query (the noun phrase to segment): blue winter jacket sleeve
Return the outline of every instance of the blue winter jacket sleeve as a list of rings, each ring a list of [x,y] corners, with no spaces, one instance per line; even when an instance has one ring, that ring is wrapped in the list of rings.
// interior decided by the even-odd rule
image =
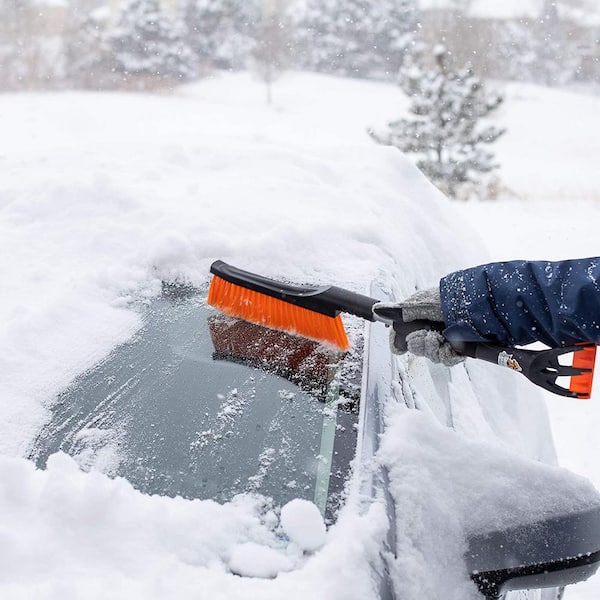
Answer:
[[[492,341],[507,345],[526,345],[539,340],[552,348],[584,341],[600,343],[600,257],[553,262],[512,261],[488,264],[452,273],[442,279],[440,283],[442,309],[447,327],[443,334],[450,340],[475,341]]]

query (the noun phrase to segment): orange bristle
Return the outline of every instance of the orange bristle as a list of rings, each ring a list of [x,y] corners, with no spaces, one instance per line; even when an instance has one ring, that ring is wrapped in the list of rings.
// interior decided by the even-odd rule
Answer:
[[[575,392],[580,399],[590,399],[593,381],[593,376],[595,364],[596,352],[596,345],[587,345],[581,350],[574,353],[572,366],[576,368],[585,369],[589,369],[590,371],[581,375],[571,377],[570,391]]]
[[[226,314],[260,325],[294,334],[315,340],[329,343],[344,351],[349,348],[349,342],[340,316],[330,317],[317,312],[300,307],[281,300],[246,288],[229,282],[215,275],[209,285],[208,303]]]

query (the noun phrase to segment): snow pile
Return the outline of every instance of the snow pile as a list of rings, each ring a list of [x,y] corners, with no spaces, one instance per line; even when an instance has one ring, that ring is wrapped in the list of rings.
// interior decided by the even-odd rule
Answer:
[[[325,524],[316,506],[311,502],[300,499],[295,499],[286,504],[281,511],[281,525],[283,530],[290,540],[296,544],[302,551],[316,551],[324,545],[326,538],[326,531]]]
[[[52,456],[46,471],[36,470],[31,462],[20,459],[0,457],[0,511],[3,517],[0,527],[0,592],[3,598],[85,599],[109,596],[113,599],[143,598],[147,600],[176,597],[182,599],[217,598],[368,598],[371,593],[371,582],[365,575],[364,560],[376,560],[384,522],[376,510],[362,517],[347,514],[347,523],[332,533],[327,549],[312,560],[307,559],[276,530],[277,517],[260,498],[244,495],[227,504],[143,495],[137,492],[123,479],[111,479],[96,472],[82,473],[74,460],[62,454]],[[234,577],[229,571],[255,577],[269,577],[305,563],[304,569],[279,576],[275,586],[271,581]]]
[[[273,578],[282,572],[290,571],[293,567],[293,562],[280,552],[270,547],[250,542],[246,542],[236,546],[233,550],[229,563],[229,567],[234,574],[247,577]]]
[[[536,463],[520,455],[489,443],[468,441],[421,412],[397,406],[389,417],[388,428],[382,451],[382,460],[390,467],[391,490],[398,514],[397,529],[399,556],[394,566],[393,575],[401,598],[438,598],[445,585],[454,591],[446,597],[455,598],[478,598],[467,583],[468,576],[461,558],[466,550],[466,536],[512,527],[566,514],[570,511],[590,508],[599,504],[598,493],[588,481],[556,467]]]
[[[305,75],[288,76],[275,86],[275,108],[264,105],[264,89],[245,74],[194,85],[171,97],[73,93],[0,97],[0,111],[11,116],[0,140],[3,180],[0,192],[0,274],[5,285],[1,298],[0,365],[0,494],[0,594],[8,598],[145,598],[290,598],[376,598],[371,567],[377,567],[388,521],[378,503],[363,515],[352,498],[326,537],[310,506],[289,504],[280,515],[262,499],[245,496],[229,504],[143,496],[122,480],[79,471],[73,460],[57,454],[43,473],[24,460],[60,391],[141,326],[133,303],[159,294],[162,279],[206,284],[209,264],[218,257],[252,271],[299,282],[334,283],[362,292],[377,278],[398,298],[438,282],[438,278],[484,254],[476,236],[454,218],[452,206],[396,150],[375,145],[365,131],[398,115],[399,93],[395,87]],[[398,557],[394,574],[400,598],[466,598],[474,592],[462,565],[463,527],[484,527],[484,513],[467,518],[475,500],[491,501],[491,489],[514,484],[507,473],[541,474],[540,482],[561,481],[585,502],[591,491],[561,471],[506,454],[507,446],[530,458],[552,462],[553,456],[543,405],[525,381],[514,383],[515,374],[495,374],[494,367],[470,365],[451,372],[415,361],[406,365],[406,398],[428,415],[389,410],[390,430],[384,441],[384,457],[391,469],[392,489],[398,503]],[[517,407],[511,401],[526,389],[531,397]],[[498,515],[508,515],[508,506],[500,496]],[[491,467],[498,475],[478,486]]]

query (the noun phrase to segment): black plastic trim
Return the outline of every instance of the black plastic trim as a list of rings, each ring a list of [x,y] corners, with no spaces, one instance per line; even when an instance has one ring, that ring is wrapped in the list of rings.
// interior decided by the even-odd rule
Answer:
[[[600,551],[566,559],[556,562],[548,562],[502,570],[477,573],[471,574],[471,578],[476,584],[483,595],[490,600],[501,598],[504,593],[511,590],[528,589],[535,589],[547,587],[562,586],[581,581],[593,575],[600,565]],[[552,578],[552,573],[559,576]]]

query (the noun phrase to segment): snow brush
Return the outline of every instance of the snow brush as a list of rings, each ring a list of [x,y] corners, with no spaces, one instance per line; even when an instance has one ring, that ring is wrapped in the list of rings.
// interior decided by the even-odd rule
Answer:
[[[342,351],[348,350],[350,345],[339,313],[348,313],[370,321],[379,321],[392,326],[403,341],[412,332],[424,329],[442,332],[445,324],[431,321],[403,321],[401,308],[391,306],[373,307],[379,300],[335,286],[302,286],[280,282],[237,268],[219,260],[211,265],[210,270],[213,275],[209,288],[208,303],[226,314],[269,328],[330,344]],[[451,344],[460,354],[506,367],[522,374],[535,384],[558,395],[589,400],[591,393],[597,345],[588,343],[536,351],[498,345],[485,342],[461,342],[452,340]],[[559,364],[560,356],[573,353],[572,365]],[[571,379],[568,388],[557,384],[558,377]]]

